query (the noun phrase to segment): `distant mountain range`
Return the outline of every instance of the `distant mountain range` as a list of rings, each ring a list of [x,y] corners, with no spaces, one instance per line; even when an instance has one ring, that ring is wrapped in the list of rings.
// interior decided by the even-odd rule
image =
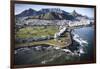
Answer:
[[[24,10],[24,11],[17,15],[14,16],[19,17],[28,17],[29,20],[30,18],[33,19],[31,18],[36,19],[49,19],[47,20],[51,19],[49,20],[59,19],[59,20],[63,19],[72,20],[76,18],[76,17],[80,17],[89,18],[87,16],[83,16],[80,14],[78,14],[74,9],[74,11],[70,13],[65,11],[58,8],[48,8],[42,9],[38,11],[37,11],[33,9],[29,8],[28,10]]]

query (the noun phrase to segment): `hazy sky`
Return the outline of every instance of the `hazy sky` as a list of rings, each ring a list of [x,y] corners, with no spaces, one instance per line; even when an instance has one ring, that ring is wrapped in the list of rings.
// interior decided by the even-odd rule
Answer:
[[[15,15],[20,13],[25,10],[31,8],[38,11],[39,10],[43,8],[59,8],[63,10],[68,12],[72,12],[74,10],[80,14],[85,15],[89,17],[94,17],[94,8],[86,8],[80,7],[82,8],[78,7],[74,7],[60,6],[54,6],[46,5],[42,5],[28,4],[15,4]]]

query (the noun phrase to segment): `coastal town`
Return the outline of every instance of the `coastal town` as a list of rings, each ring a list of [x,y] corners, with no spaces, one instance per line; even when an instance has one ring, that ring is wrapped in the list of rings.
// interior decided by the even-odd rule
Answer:
[[[83,15],[82,15],[78,13],[74,10],[71,12],[70,13],[65,11],[58,8],[43,8],[38,11],[36,11],[32,9],[25,10],[21,13],[17,15],[15,15],[15,44],[14,48],[15,60],[15,64],[19,65],[24,63],[25,64],[39,64],[54,63],[52,62],[56,63],[56,60],[62,60],[58,62],[60,63],[64,63],[66,59],[66,61],[80,61],[80,59],[81,55],[85,54],[86,56],[87,52],[87,48],[88,44],[87,40],[84,39],[80,37],[82,35],[80,35],[74,30],[78,29],[90,27],[94,26],[94,18],[91,18],[87,16]],[[20,63],[21,59],[22,61],[24,59],[30,59],[30,61],[23,61]],[[81,29],[83,30],[85,29]],[[63,59],[64,57],[64,61]]]
[[[48,30],[47,31],[46,33],[45,31],[45,35],[41,35],[37,37],[21,38],[20,37],[16,38],[16,42],[18,43],[22,43],[21,44],[17,44],[19,45],[15,47],[24,46],[30,45],[30,46],[34,44],[41,44],[45,43],[43,44],[48,44],[56,46],[64,47],[69,46],[72,42],[71,38],[72,38],[70,34],[71,34],[70,31],[71,30],[77,27],[83,26],[81,27],[89,26],[93,25],[93,20],[83,19],[82,19],[79,21],[74,21],[64,20],[60,20],[56,22],[55,21],[57,20],[53,21],[52,20],[52,24],[54,21],[56,24],[56,25],[50,25],[51,23],[47,25],[44,25],[45,24],[49,22],[51,22],[51,19],[50,21],[48,20],[38,20],[32,19],[35,20],[35,22],[33,21],[34,22],[31,22],[36,24],[32,26],[34,27],[34,26],[38,28],[40,27],[41,34],[42,33],[44,32],[42,32],[43,30],[41,27],[44,27],[44,31],[46,29],[50,29],[49,28],[51,29],[52,32],[52,30],[50,27],[51,26],[52,26],[52,29],[54,26],[57,30],[56,30],[51,34],[53,35],[48,34]],[[28,23],[25,21],[27,23],[26,27],[27,25],[28,27],[26,30],[29,28],[31,29],[33,27],[29,27],[33,25],[30,25],[30,22]],[[53,41],[55,40],[53,39],[59,39],[57,38],[61,37],[62,40]],[[65,34],[68,36],[62,37],[61,36],[63,35]],[[37,34],[39,34],[39,30],[37,30]],[[42,23],[40,22],[43,22],[43,24]],[[16,35],[17,36],[20,34]],[[37,22],[36,21],[38,21],[38,23]],[[42,24],[42,25],[40,25],[40,24]],[[35,29],[34,31],[36,31]],[[39,26],[38,24],[39,23]]]

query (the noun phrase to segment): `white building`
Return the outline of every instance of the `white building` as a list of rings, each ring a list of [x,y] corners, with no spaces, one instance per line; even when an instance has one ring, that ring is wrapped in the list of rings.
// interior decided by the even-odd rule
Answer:
[[[79,21],[71,21],[68,23],[69,27],[78,26],[85,25],[89,25],[90,24],[90,20],[86,19],[82,19]]]

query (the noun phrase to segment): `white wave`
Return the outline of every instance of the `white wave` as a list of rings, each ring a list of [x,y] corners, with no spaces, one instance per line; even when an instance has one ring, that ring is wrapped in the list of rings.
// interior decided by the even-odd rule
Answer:
[[[84,54],[85,53],[83,49],[84,48],[80,48],[79,50],[80,54]]]
[[[53,47],[57,50],[61,48],[59,47]]]
[[[41,48],[41,46],[36,46],[35,48],[36,50],[40,50]]]
[[[88,44],[88,42],[87,41],[82,39],[83,38],[80,38],[78,34],[74,34],[73,39],[77,42],[82,46],[84,45],[82,44]]]
[[[83,44],[84,43],[87,44],[89,43],[85,40],[81,40]]]
[[[73,55],[79,55],[80,57],[80,53],[78,53],[78,51],[75,50]]]
[[[69,53],[73,53],[68,49],[62,49],[62,51]]]
[[[78,34],[73,33],[74,36],[73,37],[74,40],[80,44],[80,46],[77,52],[76,52],[73,54],[79,54],[77,55],[82,56],[80,55],[85,53],[84,48],[85,45],[83,44],[88,44],[88,42],[87,41],[82,39],[83,38],[80,38]],[[78,53],[78,52],[79,52],[80,53]]]

